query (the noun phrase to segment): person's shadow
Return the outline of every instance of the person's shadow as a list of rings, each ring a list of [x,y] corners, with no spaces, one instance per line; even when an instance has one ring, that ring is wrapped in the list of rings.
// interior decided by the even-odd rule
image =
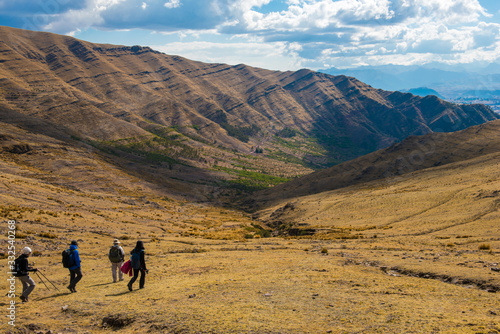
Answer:
[[[107,294],[104,296],[109,297],[107,296],[111,297],[115,297],[124,295],[135,291],[131,291],[127,290],[119,293],[113,294]]]
[[[109,285],[114,284],[116,283],[110,282],[106,282],[108,283],[103,283],[92,285],[89,286],[91,287],[95,287]]]
[[[52,295],[40,298],[35,299],[38,301],[40,301],[48,299],[55,298],[68,295],[72,293],[70,292],[62,292]]]

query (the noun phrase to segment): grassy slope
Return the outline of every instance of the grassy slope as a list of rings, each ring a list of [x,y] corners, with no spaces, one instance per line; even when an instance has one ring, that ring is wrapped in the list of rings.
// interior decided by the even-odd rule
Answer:
[[[494,332],[500,325],[497,314],[500,310],[497,294],[433,280],[389,274],[365,262],[358,262],[361,254],[370,253],[364,244],[346,242],[341,244],[329,242],[317,243],[276,239],[271,241],[257,240],[244,243],[232,241],[222,243],[197,239],[166,238],[158,242],[146,244],[150,273],[144,290],[128,291],[124,282],[112,284],[105,254],[111,238],[81,236],[86,239],[81,244],[84,277],[78,287],[78,293],[70,294],[64,287],[67,283],[67,271],[61,267],[55,252],[52,257],[45,256],[34,259],[45,274],[62,291],[48,290],[39,283],[28,304],[17,305],[17,319],[20,329],[34,323],[39,330],[70,333],[69,327],[79,333],[105,333],[113,326],[125,333],[165,332],[182,333],[225,333],[246,332],[269,333],[320,333],[330,330],[334,333],[374,332],[418,332],[465,333]],[[203,248],[206,253],[169,253],[177,251],[186,251],[186,245],[179,242],[193,243],[189,248]],[[481,253],[472,256],[476,260],[491,261],[493,256]],[[125,250],[130,250],[134,241],[125,241]],[[326,247],[330,253],[322,254],[319,247]]]
[[[255,234],[250,217],[236,211],[181,201],[153,184],[127,174],[87,148],[66,147],[59,142],[41,137],[10,127],[9,133],[33,147],[30,154],[1,153],[0,199],[3,220],[17,219],[19,231],[17,250],[28,245],[41,254],[31,259],[61,291],[47,290],[35,275],[37,285],[29,304],[17,304],[17,333],[52,330],[57,333],[105,333],[112,327],[123,333],[233,333],[237,332],[282,333],[424,332],[471,333],[500,331],[500,306],[497,294],[485,290],[497,291],[500,286],[499,274],[490,268],[498,268],[499,244],[497,194],[499,184],[498,155],[493,154],[463,163],[456,163],[409,175],[392,183],[379,181],[306,198],[298,209],[305,210],[306,223],[325,230],[314,238],[286,238],[244,239],[245,235]],[[106,254],[114,237],[119,237],[128,253],[138,238],[145,241],[150,272],[145,289],[129,293],[124,282],[112,284]],[[84,277],[75,295],[66,290],[68,275],[60,263],[60,253],[72,239],[80,240]],[[2,331],[13,330],[3,321],[0,325]],[[6,237],[6,224],[1,224],[0,233]],[[7,291],[7,280],[2,280],[0,289]],[[490,250],[478,250],[481,244],[489,244]],[[5,308],[10,299],[5,296],[1,302]],[[363,239],[338,239],[361,235]],[[5,270],[7,259],[0,261]],[[285,211],[286,219],[294,218]]]

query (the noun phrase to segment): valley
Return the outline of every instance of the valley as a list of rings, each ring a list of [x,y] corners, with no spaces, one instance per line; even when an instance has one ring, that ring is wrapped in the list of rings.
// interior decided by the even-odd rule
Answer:
[[[16,327],[0,322],[2,333],[348,333],[500,333],[500,210],[500,119],[490,108],[476,105],[458,106],[433,97],[422,98],[409,94],[376,90],[351,77],[323,75],[312,71],[276,72],[240,65],[204,64],[142,48],[92,44],[69,37],[0,27],[0,232],[7,241],[9,222],[14,222],[16,252],[29,245],[34,251],[30,260],[58,289],[34,275],[36,287],[28,303],[21,303],[16,290]],[[138,239],[144,241],[149,272],[144,289],[129,292],[125,282],[112,283],[107,251],[117,237],[128,255]],[[73,239],[79,241],[83,275],[76,294],[68,291],[68,270],[61,266],[61,253]],[[0,265],[8,273],[8,252],[4,241]],[[12,300],[5,295],[0,302],[4,313]],[[0,289],[8,291],[9,281],[1,280]]]

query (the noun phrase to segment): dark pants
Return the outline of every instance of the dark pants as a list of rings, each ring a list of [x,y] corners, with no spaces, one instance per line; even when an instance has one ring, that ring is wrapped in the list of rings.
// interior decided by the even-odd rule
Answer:
[[[70,283],[68,287],[69,288],[71,289],[76,287],[76,284],[81,280],[82,276],[81,267],[79,267],[73,270],[70,270]]]
[[[139,285],[140,288],[144,288],[145,282],[145,271],[138,269],[133,269],[134,275],[128,284],[131,287],[133,283],[137,280],[140,271],[141,275]]]

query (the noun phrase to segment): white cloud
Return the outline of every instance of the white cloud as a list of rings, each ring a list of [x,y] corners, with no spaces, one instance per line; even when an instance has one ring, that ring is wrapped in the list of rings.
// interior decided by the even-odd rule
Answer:
[[[61,33],[69,33],[90,28],[110,30],[129,29],[138,29],[192,34],[194,30],[202,34],[215,31],[225,36],[237,36],[253,42],[252,46],[262,51],[259,57],[269,60],[271,56],[282,60],[286,57],[291,57],[289,63],[320,67],[327,63],[334,64],[348,60],[364,63],[379,61],[379,57],[401,61],[405,57],[410,57],[411,61],[421,61],[425,58],[462,59],[461,54],[490,57],[499,44],[500,24],[483,22],[492,17],[476,0],[281,0],[280,10],[266,11],[266,6],[277,0],[86,0],[78,7],[69,7],[58,13],[42,14],[46,22],[45,29]],[[204,48],[215,62],[218,49],[221,59],[229,59],[223,52],[235,46],[223,47],[223,43],[204,45]],[[233,59],[238,56],[258,61],[258,57],[251,57],[252,50],[239,46],[251,53],[247,56],[235,49]],[[23,7],[27,6],[26,0],[19,0]],[[284,50],[278,55],[270,50]],[[264,51],[271,52],[266,57]]]
[[[177,8],[181,6],[181,4],[180,0],[170,0],[163,5],[167,8]]]
[[[165,45],[161,45],[151,46],[155,49],[168,54],[172,54],[181,55],[190,59],[211,63],[224,63],[232,65],[236,65],[242,63],[257,67],[281,70],[299,69],[303,67],[302,62],[296,51],[300,49],[300,45],[281,42],[271,43],[263,43],[256,41],[224,43],[214,42],[199,41],[197,42],[176,42]]]

